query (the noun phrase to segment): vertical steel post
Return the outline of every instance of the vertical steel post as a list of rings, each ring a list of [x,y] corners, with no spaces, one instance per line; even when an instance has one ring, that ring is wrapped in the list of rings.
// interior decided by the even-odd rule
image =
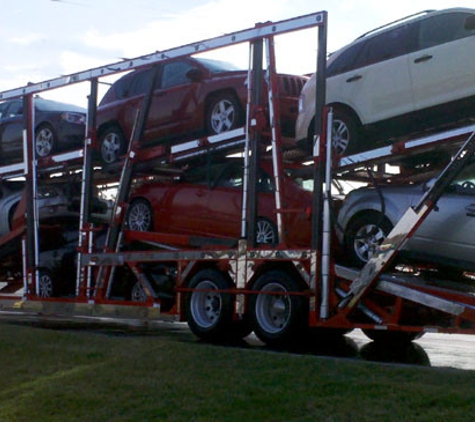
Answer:
[[[80,218],[81,219],[80,223],[83,225],[90,222],[91,214],[91,205],[93,194],[92,184],[93,174],[93,154],[92,143],[96,141],[97,104],[98,90],[98,82],[97,78],[91,79],[91,90],[88,99],[87,123],[85,136],[84,151],[83,173],[82,178],[82,198]]]
[[[318,26],[318,43],[317,66],[316,78],[315,125],[315,137],[313,141],[314,161],[314,189],[313,202],[312,225],[312,248],[321,252],[322,242],[322,236],[323,194],[323,185],[325,177],[325,151],[326,145],[322,142],[325,137],[323,123],[324,113],[324,109],[326,101],[326,59],[327,51],[326,47],[327,41],[327,25]]]
[[[250,245],[256,247],[256,230],[258,205],[257,196],[257,190],[258,172],[261,138],[259,122],[261,110],[258,109],[262,101],[263,64],[263,44],[262,37],[253,41],[253,56],[252,61],[253,75],[252,82],[253,86],[252,105],[253,111],[252,115],[256,117],[256,127],[251,131],[250,144],[249,176],[248,205],[248,215],[247,238]]]
[[[96,142],[96,125],[98,86],[98,80],[95,78],[91,80],[91,90],[88,99],[88,109],[84,147],[84,151],[81,186],[81,202],[79,228],[78,251],[78,259],[76,285],[76,295],[87,295],[90,287],[91,278],[86,276],[86,270],[90,274],[90,268],[81,267],[81,254],[91,252],[91,241],[90,243],[92,226],[90,222],[91,218],[91,206],[93,190],[93,155],[92,144]],[[86,291],[81,291],[81,289],[87,277],[87,283]]]
[[[321,294],[320,317],[326,320],[329,316],[329,308],[331,277],[330,264],[331,266],[331,222],[330,213],[331,197],[332,175],[331,169],[332,155],[332,148],[327,146],[329,142],[331,145],[332,137],[333,114],[331,110],[327,115],[326,124],[326,135],[325,139],[327,144],[326,153],[325,186],[323,202],[323,212],[322,243],[321,266]]]
[[[327,19],[323,25],[318,27],[318,45],[316,79],[315,122],[313,145],[314,166],[313,185],[312,216],[311,220],[312,226],[311,247],[313,251],[312,266],[311,272],[312,276],[311,286],[314,290],[315,295],[310,301],[310,318],[317,316],[316,300],[320,300],[320,306],[325,298],[319,297],[322,289],[327,289],[322,284],[322,275],[323,267],[322,263],[323,233],[323,222],[324,204],[323,199],[324,191],[323,191],[325,176],[325,153],[327,145],[325,145],[324,120],[324,112],[326,101],[326,71]],[[323,309],[324,314],[328,311]],[[326,296],[328,292],[324,292]]]
[[[265,38],[267,58],[267,72],[269,115],[272,138],[271,142],[272,148],[273,174],[275,197],[275,201],[277,212],[276,217],[277,221],[278,243],[285,241],[285,229],[282,206],[283,188],[281,184],[282,160],[282,155],[281,151],[282,141],[281,131],[279,118],[280,112],[279,102],[277,97],[278,93],[278,84],[276,72],[276,63],[274,37]]]
[[[35,123],[34,100],[32,95],[27,95],[23,97],[23,113],[25,117],[24,144],[24,157],[26,180],[25,192],[26,196],[26,266],[28,285],[28,293],[31,293],[31,287],[35,282],[35,293],[39,294],[39,279],[37,271],[38,264],[39,226],[39,221],[37,209],[37,182],[35,144]]]
[[[240,234],[241,238],[247,238],[247,205],[248,197],[249,175],[249,157],[250,145],[249,147],[250,139],[251,122],[252,98],[252,68],[253,44],[249,42],[249,48],[247,82],[247,95],[246,112],[245,135],[244,158],[243,181],[242,203],[241,212],[241,230]]]

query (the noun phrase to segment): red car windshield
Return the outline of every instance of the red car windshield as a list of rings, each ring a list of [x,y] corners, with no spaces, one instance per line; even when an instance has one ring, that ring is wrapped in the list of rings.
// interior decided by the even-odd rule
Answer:
[[[232,71],[240,71],[245,70],[233,64],[225,61],[216,60],[212,59],[198,58],[193,58],[213,73],[216,73]]]

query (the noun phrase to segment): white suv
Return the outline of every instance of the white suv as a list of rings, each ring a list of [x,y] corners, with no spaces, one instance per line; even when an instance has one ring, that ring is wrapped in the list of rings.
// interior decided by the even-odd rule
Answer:
[[[453,8],[439,11],[427,11],[402,19],[369,32],[359,37],[355,41],[329,56],[327,63],[327,83],[326,102],[334,108],[333,142],[337,153],[347,154],[368,149],[375,146],[375,140],[394,137],[475,116],[475,9]],[[296,141],[306,144],[313,138],[315,110],[315,74],[303,88],[299,104],[299,114],[296,126]]]

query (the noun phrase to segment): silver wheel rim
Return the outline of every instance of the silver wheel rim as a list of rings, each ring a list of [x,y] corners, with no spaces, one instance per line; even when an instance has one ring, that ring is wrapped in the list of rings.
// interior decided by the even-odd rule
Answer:
[[[232,128],[234,123],[235,117],[235,109],[234,105],[231,101],[227,100],[220,100],[213,108],[211,114],[211,125],[213,132],[217,134],[228,131]]]
[[[276,240],[274,230],[271,223],[267,221],[263,220],[259,220],[257,223],[256,241],[260,244],[274,244]]]
[[[191,292],[190,309],[192,317],[196,324],[202,328],[207,329],[211,328],[218,322],[222,309],[222,299],[220,293],[216,292],[218,288],[212,281],[205,280],[198,283],[195,287],[195,289],[203,291],[195,291]]]
[[[47,274],[40,274],[39,279],[39,297],[46,298],[52,297],[53,293],[53,281],[49,275]]]
[[[104,162],[109,164],[115,162],[118,158],[121,146],[120,137],[117,133],[109,132],[103,139],[101,147],[101,155]]]
[[[334,120],[333,123],[332,135],[333,137],[332,143],[335,150],[338,155],[344,153],[347,148],[350,141],[350,132],[347,125],[343,121],[339,120]]]
[[[357,256],[361,261],[366,262],[371,258],[384,240],[386,236],[380,227],[374,224],[368,224],[363,226],[356,232],[354,240],[354,250]]]
[[[53,146],[54,136],[52,131],[48,128],[43,128],[36,134],[35,147],[37,156],[42,157],[46,157],[51,153]]]
[[[132,204],[128,216],[128,223],[129,229],[136,231],[146,231],[150,230],[152,221],[152,215],[149,206],[144,203],[139,202],[139,203]]]
[[[133,287],[131,293],[131,300],[134,302],[146,302],[148,298],[146,292],[141,283],[137,282]]]
[[[292,309],[291,306],[291,298],[287,295],[283,295],[288,292],[280,283],[269,283],[261,290],[265,294],[259,294],[256,301],[256,318],[258,323],[262,330],[268,333],[273,334],[281,332],[287,325],[289,321]],[[280,293],[275,296],[269,293]]]

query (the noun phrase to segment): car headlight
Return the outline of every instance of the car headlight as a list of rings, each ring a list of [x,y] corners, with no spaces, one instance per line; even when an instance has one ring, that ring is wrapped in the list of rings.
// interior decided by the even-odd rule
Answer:
[[[298,105],[298,111],[299,113],[303,113],[305,110],[305,96],[306,95],[302,94],[299,96]]]
[[[69,123],[78,124],[85,124],[86,118],[85,114],[81,113],[73,112],[63,112],[61,116],[62,119]]]

